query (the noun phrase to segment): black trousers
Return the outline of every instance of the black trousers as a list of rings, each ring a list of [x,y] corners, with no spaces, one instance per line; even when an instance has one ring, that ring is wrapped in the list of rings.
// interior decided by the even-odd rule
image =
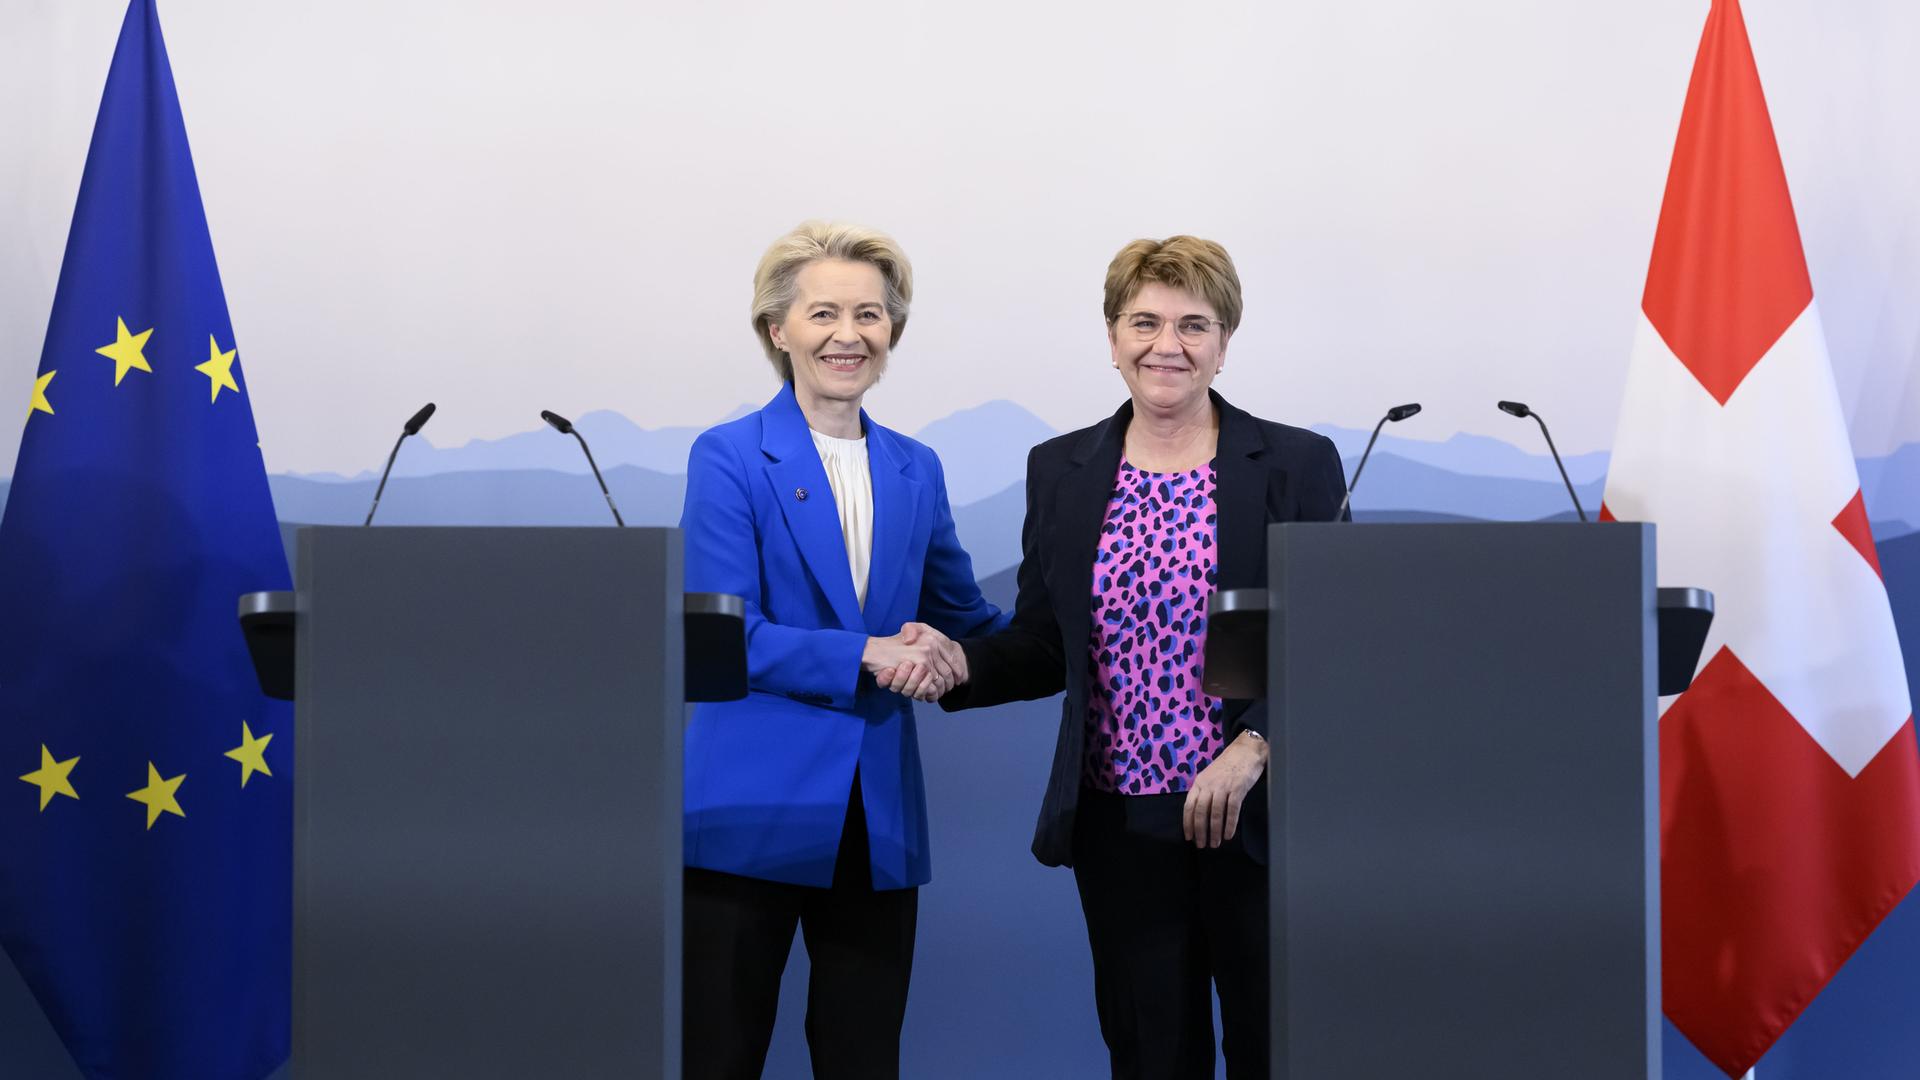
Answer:
[[[689,867],[685,872],[683,911],[683,1076],[689,1080],[757,1080],[762,1074],[774,1026],[782,976],[797,924],[803,935],[811,967],[805,1028],[814,1076],[820,1080],[895,1080],[899,1075],[899,1051],[917,924],[917,888],[877,891],[872,888],[864,810],[856,773],[832,885],[828,888],[800,886]]]
[[[1082,789],[1075,820],[1074,871],[1086,919],[1094,967],[1096,1008],[1115,1080],[1209,1080],[1215,1075],[1211,992],[1217,988],[1224,1031],[1222,1044],[1229,1080],[1264,1080],[1269,1074],[1269,1020],[1267,875],[1236,839],[1205,851],[1182,839],[1180,818],[1185,795],[1120,796]]]

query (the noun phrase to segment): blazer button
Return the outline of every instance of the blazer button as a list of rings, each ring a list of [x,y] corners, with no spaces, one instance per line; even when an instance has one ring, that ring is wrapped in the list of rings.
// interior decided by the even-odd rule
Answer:
[[[802,487],[795,489],[794,496],[796,500],[804,502],[808,499],[809,495],[807,488]]]

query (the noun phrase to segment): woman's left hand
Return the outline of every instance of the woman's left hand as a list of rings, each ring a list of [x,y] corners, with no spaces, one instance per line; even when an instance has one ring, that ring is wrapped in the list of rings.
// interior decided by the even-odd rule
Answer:
[[[1185,839],[1202,848],[1216,848],[1235,835],[1245,798],[1266,768],[1270,750],[1265,740],[1250,732],[1243,733],[1199,773],[1187,794],[1183,812],[1183,832]]]

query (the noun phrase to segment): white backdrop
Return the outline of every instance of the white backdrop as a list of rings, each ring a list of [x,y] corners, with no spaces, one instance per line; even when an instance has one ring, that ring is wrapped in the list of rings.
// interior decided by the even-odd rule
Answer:
[[[963,537],[985,575],[1017,558],[1019,452],[1031,439],[1104,416],[1123,394],[1107,364],[1098,311],[1105,262],[1125,240],[1187,231],[1224,241],[1241,267],[1249,309],[1219,386],[1242,406],[1295,423],[1367,428],[1387,404],[1420,399],[1428,410],[1396,433],[1434,443],[1381,456],[1357,505],[1521,518],[1565,511],[1550,464],[1454,434],[1490,435],[1537,453],[1537,430],[1493,411],[1495,398],[1526,399],[1548,416],[1592,507],[1613,430],[1669,156],[1708,0],[1298,0],[1275,2],[679,3],[599,0],[158,0],[266,460],[272,473],[355,473],[378,466],[401,421],[426,399],[441,406],[426,437],[442,449],[537,428],[537,411],[615,410],[643,428],[702,426],[772,394],[775,383],[745,325],[752,267],[770,239],[806,216],[847,217],[893,230],[916,261],[920,298],[890,375],[869,400],[880,421],[938,444],[947,458]],[[1920,525],[1920,10],[1913,0],[1748,0],[1744,3],[1868,495],[1893,535]],[[1033,865],[1024,850],[1050,739],[1045,705],[925,728],[942,877],[927,896],[908,1037],[910,1075],[985,1075],[1001,1056],[1058,1077],[1100,1071],[1071,880]],[[125,0],[0,0],[0,495],[14,459],[82,168]],[[524,470],[579,466],[565,441],[549,436],[432,454],[410,449],[381,513],[388,521],[486,521],[496,505],[538,521],[600,521],[598,493]],[[1826,1076],[1848,1046],[1897,1057],[1916,947],[1912,916],[1891,945],[1862,949],[1852,990],[1816,1001],[1779,1076]],[[686,432],[644,434],[611,422],[591,432],[611,480],[632,520],[673,521]],[[368,491],[277,476],[275,492],[286,520],[359,521]],[[800,1074],[798,982],[791,974],[771,1075]],[[40,1023],[0,962],[0,1036]],[[496,470],[436,494],[420,472]],[[1668,1038],[1668,1076],[1706,1075],[1688,1053]],[[1896,585],[1914,541],[1883,558]],[[1002,778],[1004,799],[979,798],[981,775]],[[57,1061],[45,1026],[27,1032]]]
[[[418,402],[441,403],[429,437],[441,447],[537,427],[536,410],[616,409],[643,426],[708,423],[774,389],[744,320],[753,261],[771,237],[806,216],[844,216],[892,229],[915,259],[921,296],[892,372],[870,401],[881,421],[910,432],[963,406],[1011,398],[1062,431],[1103,415],[1122,393],[1106,362],[1097,313],[1104,263],[1126,239],[1186,230],[1224,241],[1239,261],[1250,303],[1220,387],[1239,402],[1278,419],[1361,427],[1401,399],[1426,402],[1415,438],[1477,431],[1531,446],[1532,433],[1490,407],[1499,396],[1529,400],[1551,419],[1563,450],[1604,450],[1611,435],[1670,149],[1707,0],[1214,3],[735,4],[384,0],[162,0],[161,13],[270,471],[357,471],[371,465]],[[1747,0],[1746,10],[1860,455],[1920,440],[1920,24],[1909,0]],[[0,28],[0,401],[25,405],[123,0],[4,0]],[[0,477],[10,473],[17,439],[0,438]]]

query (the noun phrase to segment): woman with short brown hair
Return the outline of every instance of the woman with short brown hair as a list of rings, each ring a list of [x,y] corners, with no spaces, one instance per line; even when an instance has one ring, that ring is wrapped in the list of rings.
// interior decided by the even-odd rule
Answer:
[[[1265,587],[1265,530],[1271,522],[1335,519],[1345,490],[1341,461],[1328,438],[1247,414],[1213,390],[1242,314],[1240,282],[1225,249],[1209,240],[1177,236],[1126,244],[1108,267],[1103,306],[1111,361],[1127,386],[1128,400],[1107,420],[1041,444],[1029,454],[1018,603],[1006,630],[959,641],[961,685],[941,700],[945,708],[970,708],[1066,692],[1057,747],[1032,849],[1042,863],[1073,867],[1093,953],[1096,1003],[1115,1078],[1211,1078],[1214,1060],[1210,989],[1219,991],[1228,1077],[1268,1076],[1267,904],[1264,776],[1269,758],[1264,701],[1222,701],[1202,691],[1207,600],[1216,589]]]

